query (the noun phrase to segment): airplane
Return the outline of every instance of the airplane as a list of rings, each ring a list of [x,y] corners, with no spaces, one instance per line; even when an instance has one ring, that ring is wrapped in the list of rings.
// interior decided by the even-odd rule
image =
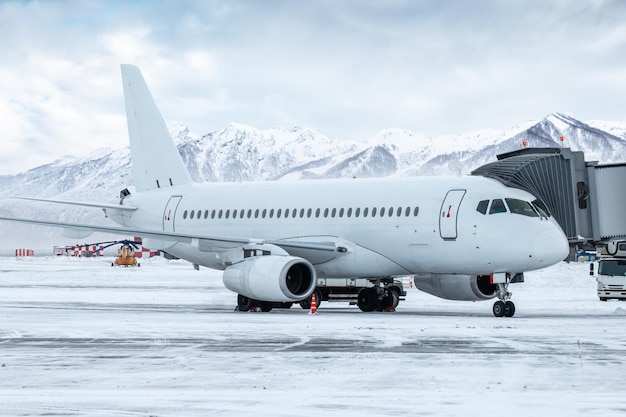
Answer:
[[[497,299],[492,308],[495,317],[513,317],[515,310],[508,284],[523,281],[523,273],[550,266],[565,259],[569,251],[568,240],[542,201],[524,190],[509,187],[493,179],[477,176],[366,178],[225,183],[195,183],[187,171],[141,72],[135,65],[122,64],[121,68],[135,190],[122,189],[119,200],[111,203],[82,202],[23,197],[30,200],[98,207],[117,225],[91,225],[8,217],[0,219],[63,228],[66,236],[81,238],[95,231],[142,236],[145,246],[162,250],[200,266],[222,270],[224,286],[237,294],[238,308],[245,311],[258,306],[297,302],[312,296],[319,278],[348,277],[369,279],[374,285],[359,291],[357,305],[364,311],[374,311],[394,297],[391,287],[394,277],[412,275],[417,289],[445,299],[471,301]]]

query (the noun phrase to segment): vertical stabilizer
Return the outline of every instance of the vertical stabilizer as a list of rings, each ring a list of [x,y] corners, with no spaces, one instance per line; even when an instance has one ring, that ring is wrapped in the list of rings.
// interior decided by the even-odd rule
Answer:
[[[165,188],[177,185],[192,183],[191,178],[168,131],[154,100],[140,71],[136,66],[123,64],[121,68],[128,128],[131,150],[134,180],[137,191]]]

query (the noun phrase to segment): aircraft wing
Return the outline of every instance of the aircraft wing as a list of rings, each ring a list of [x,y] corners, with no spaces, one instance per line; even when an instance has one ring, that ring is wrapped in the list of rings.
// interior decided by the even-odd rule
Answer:
[[[338,248],[334,242],[322,242],[291,240],[282,240],[274,241],[250,238],[224,237],[148,230],[110,226],[102,226],[29,219],[6,217],[0,216],[0,221],[8,221],[62,228],[82,237],[86,237],[93,232],[117,233],[127,235],[134,235],[161,240],[178,242],[197,245],[202,251],[211,252],[216,252],[237,247],[248,244],[272,244],[280,247],[289,252],[295,250],[307,252],[335,252]]]

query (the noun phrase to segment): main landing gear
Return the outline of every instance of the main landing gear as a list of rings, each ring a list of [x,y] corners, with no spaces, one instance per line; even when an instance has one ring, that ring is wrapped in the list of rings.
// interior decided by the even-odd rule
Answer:
[[[510,299],[512,295],[508,290],[508,286],[511,281],[510,275],[507,273],[506,282],[497,284],[497,297],[500,299],[494,303],[493,308],[493,312],[494,316],[499,317],[513,317],[515,313],[515,305]]]
[[[251,298],[238,294],[236,311],[241,311],[245,312],[249,311],[258,312],[268,312],[275,308],[283,308],[287,309],[292,307],[293,303],[289,302],[268,302],[251,299]]]
[[[361,289],[358,294],[357,305],[361,311],[366,312],[379,311],[394,312],[400,301],[400,294],[397,287],[383,287],[379,285],[372,286]]]

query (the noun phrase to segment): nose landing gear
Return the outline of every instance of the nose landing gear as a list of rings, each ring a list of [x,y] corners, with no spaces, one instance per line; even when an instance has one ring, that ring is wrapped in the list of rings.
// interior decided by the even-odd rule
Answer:
[[[493,308],[493,312],[494,316],[499,317],[513,317],[515,313],[515,305],[510,299],[512,295],[508,290],[508,286],[511,281],[511,274],[506,274],[505,282],[501,283],[497,283],[497,297],[500,299],[494,303]]]

